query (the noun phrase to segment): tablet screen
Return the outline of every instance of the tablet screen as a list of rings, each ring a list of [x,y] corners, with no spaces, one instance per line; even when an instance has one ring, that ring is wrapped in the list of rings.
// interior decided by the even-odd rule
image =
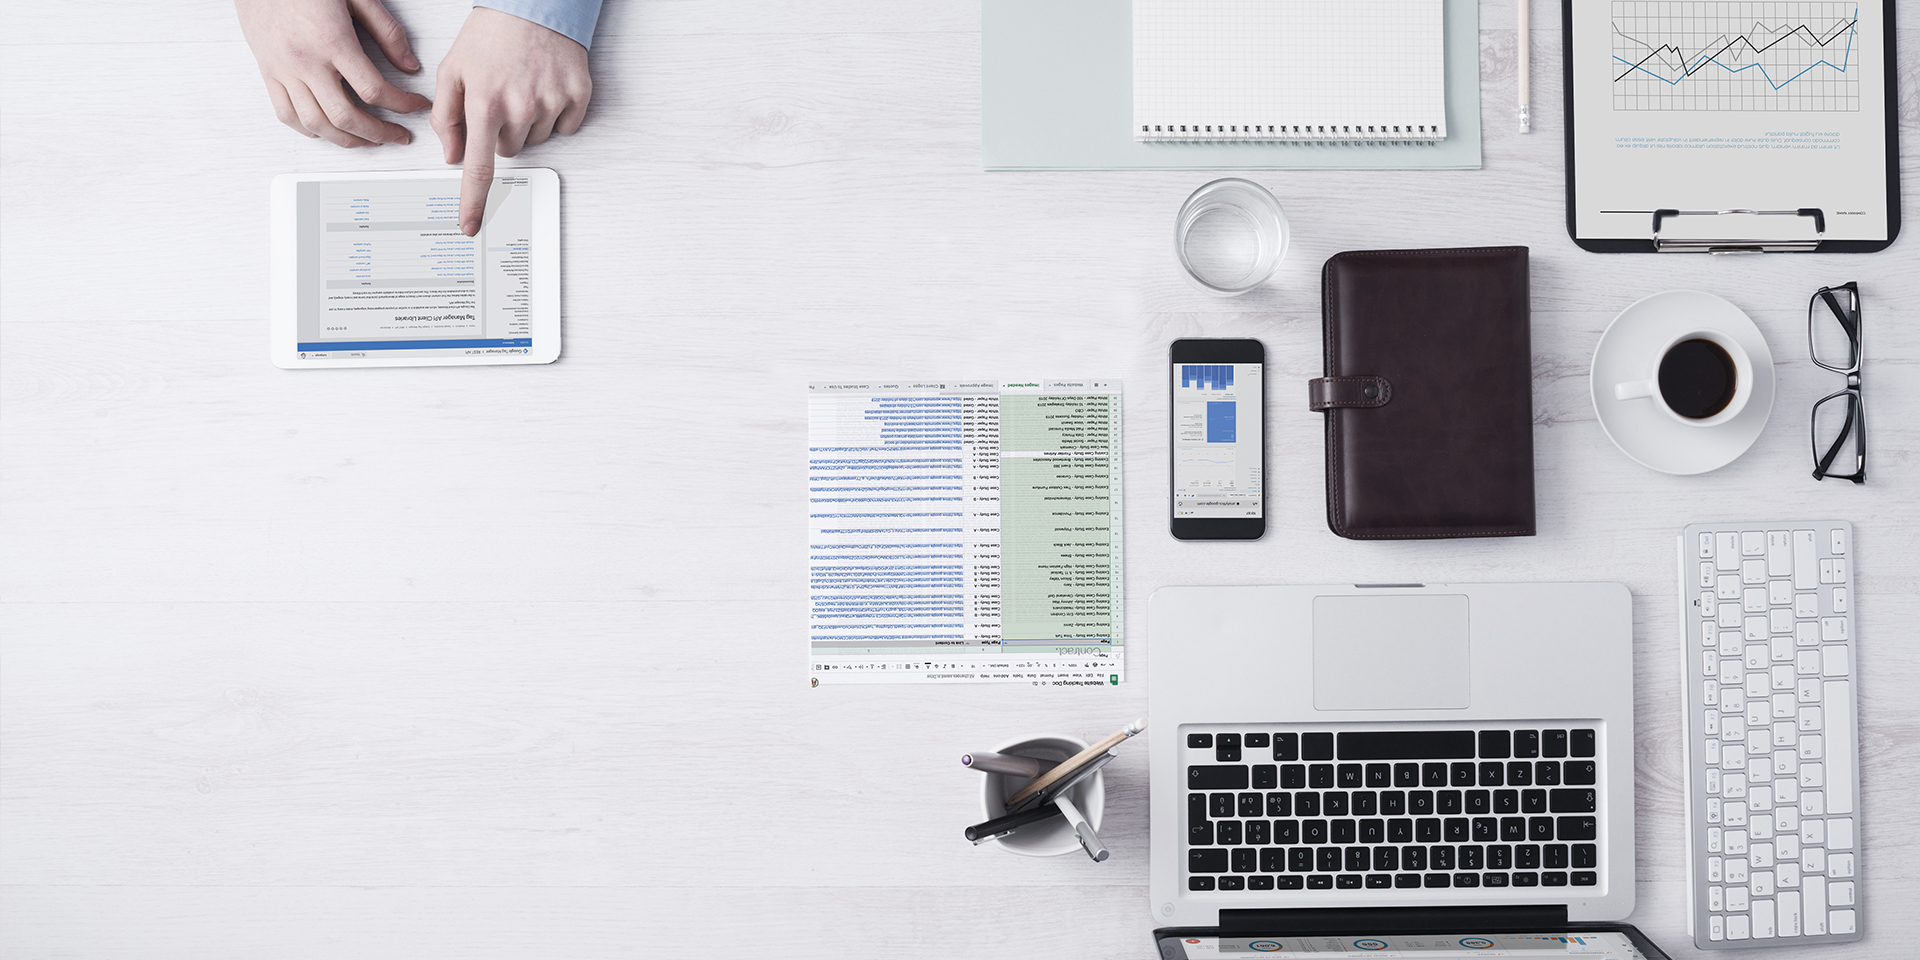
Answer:
[[[1390,957],[1435,960],[1472,957],[1581,958],[1585,960],[1647,960],[1645,956],[1624,933],[1613,931],[1571,933],[1448,935],[1439,934],[1229,938],[1195,937],[1179,939],[1187,958],[1271,958],[1329,960],[1337,958]]]
[[[535,185],[528,172],[506,171],[494,179],[478,236],[466,237],[458,226],[461,181],[458,176],[301,180],[293,185],[293,352],[304,365],[510,360],[543,353],[538,344]]]

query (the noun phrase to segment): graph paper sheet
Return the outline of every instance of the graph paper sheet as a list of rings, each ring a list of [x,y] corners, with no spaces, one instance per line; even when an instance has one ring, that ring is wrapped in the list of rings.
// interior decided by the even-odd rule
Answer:
[[[1036,380],[1028,381],[882,381],[809,385],[808,488],[810,670],[813,684],[992,681],[1071,686],[1117,686],[1123,675],[1121,395],[1117,380]]]
[[[1134,0],[1134,139],[1146,141],[1432,142],[1446,138],[1444,21],[1442,0]]]
[[[1653,210],[1822,210],[1828,241],[1884,241],[1892,236],[1896,168],[1889,163],[1891,41],[1881,0],[1575,0],[1570,7],[1567,69],[1572,90],[1570,200],[1576,237],[1582,240],[1648,240]],[[1693,228],[1720,231],[1746,228],[1741,239],[1796,239],[1788,231],[1813,232],[1806,218],[1778,217],[1734,224],[1727,218],[1690,218]]]

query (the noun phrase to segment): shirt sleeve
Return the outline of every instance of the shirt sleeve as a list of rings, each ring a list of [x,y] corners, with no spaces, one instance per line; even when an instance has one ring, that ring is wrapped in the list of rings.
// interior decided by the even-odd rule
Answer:
[[[547,27],[572,39],[589,49],[603,0],[475,0],[474,6],[498,10]]]

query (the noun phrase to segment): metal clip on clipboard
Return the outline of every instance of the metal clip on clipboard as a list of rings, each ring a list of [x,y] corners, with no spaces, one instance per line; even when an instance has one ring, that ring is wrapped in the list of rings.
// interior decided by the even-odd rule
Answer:
[[[1702,252],[1716,254],[1774,252],[1814,252],[1824,238],[1824,214],[1819,208],[1800,208],[1796,210],[1754,210],[1750,209],[1696,210],[1661,209],[1654,212],[1652,222],[1653,242],[1656,252]],[[1810,239],[1781,239],[1777,240],[1720,238],[1682,239],[1662,238],[1661,231],[1663,219],[1684,216],[1714,216],[1727,214],[1812,217],[1816,235]]]

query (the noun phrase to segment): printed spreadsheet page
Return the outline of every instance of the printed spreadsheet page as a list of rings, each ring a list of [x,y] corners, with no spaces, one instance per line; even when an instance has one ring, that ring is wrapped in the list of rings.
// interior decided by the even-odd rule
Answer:
[[[811,683],[1022,682],[1038,685],[1118,685],[1124,673],[1122,589],[1121,387],[1112,380],[886,381],[809,384],[808,471],[809,638]]]
[[[1885,51],[1880,0],[1717,2],[1710,0],[1573,0],[1575,236],[1588,239],[1649,239],[1654,209],[1771,210],[1818,208],[1825,213],[1827,240],[1883,240],[1887,237]],[[1812,226],[1801,217],[1742,218],[1737,226],[1701,217],[1673,221],[1678,229],[1767,231],[1754,239],[1812,238]]]

